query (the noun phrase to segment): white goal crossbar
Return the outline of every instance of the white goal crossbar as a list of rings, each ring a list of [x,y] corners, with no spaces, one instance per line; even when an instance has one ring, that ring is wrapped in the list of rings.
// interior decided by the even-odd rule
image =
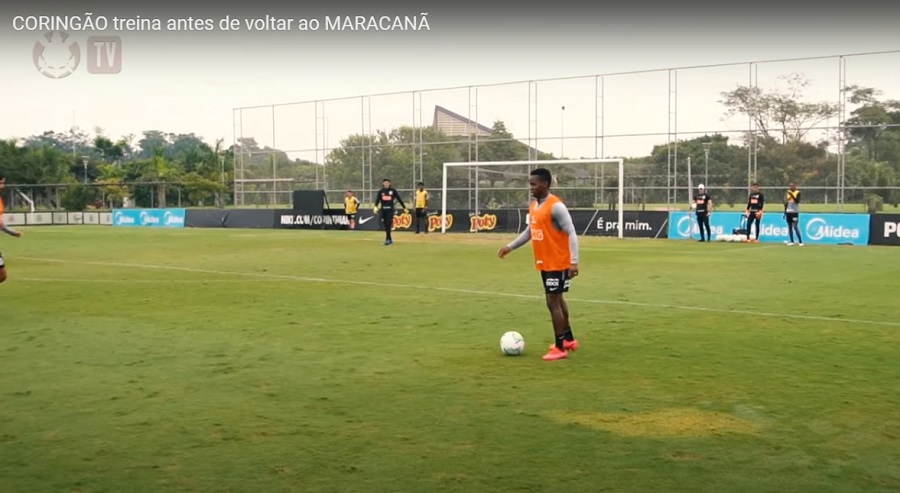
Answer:
[[[624,160],[620,158],[598,158],[594,159],[577,159],[543,160],[503,161],[490,161],[480,162],[476,161],[460,162],[443,162],[442,178],[441,207],[441,232],[446,234],[446,224],[448,189],[448,169],[452,167],[472,167],[509,166],[531,166],[538,168],[545,166],[608,163],[616,163],[618,167],[618,208],[618,238],[624,238],[624,212]],[[476,191],[478,185],[476,180]]]

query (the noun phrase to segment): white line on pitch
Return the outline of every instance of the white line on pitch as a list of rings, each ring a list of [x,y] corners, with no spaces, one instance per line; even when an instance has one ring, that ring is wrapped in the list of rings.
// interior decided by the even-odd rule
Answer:
[[[35,282],[58,283],[76,283],[117,284],[163,284],[167,283],[184,284],[230,283],[234,283],[234,279],[196,279],[192,280],[184,279],[139,279],[135,280],[119,279],[92,279],[88,278],[84,279],[68,278],[40,278],[22,277],[15,280],[18,282]],[[276,278],[270,279],[260,278],[262,279],[252,279],[244,282],[288,282],[292,279],[280,279]]]
[[[426,290],[483,296],[493,296],[511,298],[543,300],[543,296],[528,294],[505,293],[492,291],[471,290],[462,288],[441,287],[409,284],[351,280],[318,278],[278,274],[229,271],[173,266],[111,262],[83,261],[28,257],[18,257],[21,259],[51,263],[90,265],[109,267],[137,268],[235,276],[323,283],[368,286],[376,286],[403,289]],[[667,309],[738,315],[751,315],[757,317],[781,318],[802,320],[900,327],[900,322],[856,319],[810,315],[774,313],[735,309],[705,307],[613,300],[604,300],[573,298],[566,298],[571,302],[639,307],[644,308]]]

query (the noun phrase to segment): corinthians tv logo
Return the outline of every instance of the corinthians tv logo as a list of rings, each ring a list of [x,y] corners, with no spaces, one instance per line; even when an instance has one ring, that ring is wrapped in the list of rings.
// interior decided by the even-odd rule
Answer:
[[[55,79],[65,78],[73,73],[81,63],[81,50],[77,42],[71,40],[68,33],[61,31],[51,31],[43,35],[42,39],[35,42],[32,52],[33,62],[38,71],[44,76]]]
[[[83,54],[79,43],[71,38],[70,34],[64,31],[50,31],[42,35],[34,44],[32,50],[32,58],[35,68],[43,75],[52,79],[62,79],[74,73],[82,63]],[[91,36],[87,40],[84,56],[88,73],[95,74],[115,74],[121,72],[122,62],[122,41],[118,36]]]

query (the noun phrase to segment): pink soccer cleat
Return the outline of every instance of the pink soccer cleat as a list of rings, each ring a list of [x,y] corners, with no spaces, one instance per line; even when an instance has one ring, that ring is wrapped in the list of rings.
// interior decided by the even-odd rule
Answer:
[[[550,361],[562,359],[566,358],[568,354],[566,350],[561,350],[555,346],[552,346],[548,353],[541,358],[546,361]]]

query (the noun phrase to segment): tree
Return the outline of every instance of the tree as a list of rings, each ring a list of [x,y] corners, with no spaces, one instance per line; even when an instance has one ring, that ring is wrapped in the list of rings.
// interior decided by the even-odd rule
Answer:
[[[881,91],[871,88],[852,85],[844,90],[850,93],[847,99],[849,103],[859,106],[851,113],[845,124],[846,128],[847,147],[851,149],[863,149],[869,159],[874,161],[887,160],[900,164],[900,122],[900,101],[892,100],[880,101],[878,96],[882,95]]]
[[[678,150],[678,157],[676,170],[677,186],[683,190],[687,191],[687,158],[691,158],[692,170],[691,184],[695,187],[703,182],[706,176],[704,143],[711,143],[709,157],[709,181],[706,185],[715,187],[716,196],[719,202],[732,204],[743,199],[747,191],[747,148],[731,144],[728,137],[718,134],[713,134],[677,142]],[[626,180],[643,174],[643,186],[653,188],[653,194],[645,198],[646,202],[667,203],[666,191],[668,186],[667,179],[669,171],[669,145],[663,144],[654,147],[648,161],[652,164],[642,171],[631,166],[626,174]],[[693,190],[685,193],[679,192],[677,199],[683,202]]]
[[[424,176],[420,176],[416,169],[416,181],[421,180],[427,183],[440,183],[443,162],[461,160],[463,145],[458,138],[449,137],[431,128],[416,129],[408,126],[395,129],[389,132],[379,131],[372,135],[351,135],[341,141],[340,146],[330,152],[326,158],[325,169],[327,173],[329,188],[350,188],[357,189],[361,186],[377,188],[382,178],[388,177],[400,188],[411,187],[414,177],[413,163],[419,164],[419,156],[423,157],[421,165]],[[375,183],[363,183],[363,165],[371,163],[372,179]],[[418,134],[421,129],[421,140]]]
[[[210,186],[207,182],[203,186],[214,194],[217,207],[225,207],[225,200],[224,193],[227,187],[227,173],[233,169],[233,155],[228,151],[224,149],[224,139],[217,139],[213,148],[202,142],[200,160],[196,167],[196,173],[216,186]]]
[[[727,107],[726,116],[732,116],[739,114],[747,116],[754,122],[757,132],[766,139],[773,139],[779,137],[782,144],[795,140],[802,140],[817,125],[838,114],[838,105],[826,101],[814,103],[803,102],[803,90],[809,85],[809,81],[798,74],[791,74],[780,78],[788,83],[786,91],[771,90],[767,91],[759,87],[739,86],[732,91],[720,93],[723,99],[719,101]]]
[[[162,151],[164,156],[170,143],[166,133],[155,130],[143,131],[143,136],[138,142],[138,146],[140,150],[137,156],[139,158],[151,158],[155,156],[157,151]]]
[[[99,185],[106,202],[105,206],[112,208],[121,205],[129,193],[127,186],[123,185],[126,180],[126,171],[122,166],[106,163],[99,166],[99,175],[95,183]]]
[[[114,163],[119,164],[131,151],[128,141],[124,138],[115,141],[105,136],[102,128],[97,127],[95,130],[95,136],[93,140],[93,149],[98,157],[103,161],[109,163]]]
[[[96,188],[77,183],[67,188],[63,194],[61,200],[62,207],[67,211],[83,211],[91,204],[95,202],[96,198]]]
[[[479,139],[477,145],[477,156],[473,155],[472,160],[488,162],[505,161],[519,161],[528,160],[529,152],[528,146],[517,140],[507,129],[504,121],[497,121],[493,123],[491,135]],[[518,179],[527,174],[526,170],[520,166],[491,167],[481,170],[483,174],[479,172],[479,178],[487,182],[492,189],[499,182],[506,183]]]
[[[510,161],[527,160],[529,154],[528,147],[516,139],[513,134],[508,131],[503,121],[495,121],[490,135],[486,137],[481,137],[478,142],[478,161]]]
[[[900,200],[896,188],[898,181],[898,172],[887,163],[870,160],[860,156],[849,156],[846,163],[847,171],[846,181],[848,186],[852,188],[860,188],[865,190],[861,196],[853,197],[855,201],[863,201],[867,203],[871,212],[879,211],[884,201],[896,205]]]
[[[157,195],[157,207],[164,208],[167,206],[167,192],[169,184],[173,182],[177,182],[183,170],[177,163],[166,158],[162,148],[157,147],[147,169],[148,172],[144,176],[145,181],[154,181]]]

